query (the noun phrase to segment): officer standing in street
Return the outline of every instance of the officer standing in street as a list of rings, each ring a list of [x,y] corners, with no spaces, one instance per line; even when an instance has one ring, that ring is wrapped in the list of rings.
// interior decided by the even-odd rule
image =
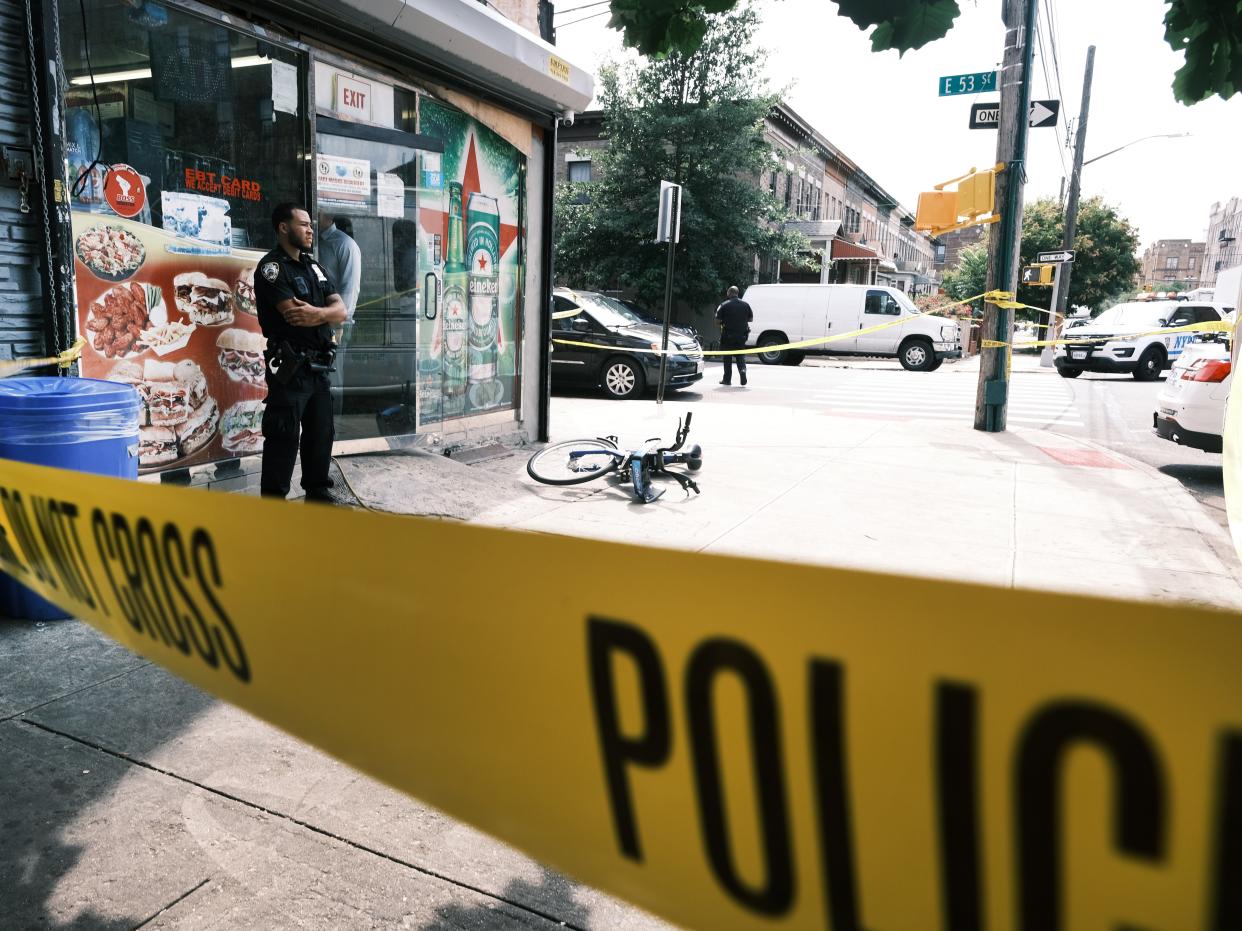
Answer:
[[[347,320],[347,311],[334,283],[310,254],[315,228],[307,210],[285,202],[276,207],[271,218],[279,245],[260,260],[254,282],[259,322],[267,343],[265,372],[268,391],[262,423],[264,439],[261,492],[265,496],[285,498],[289,492],[295,461],[300,448],[302,460],[302,485],[308,501],[337,503],[330,491],[334,484],[329,474],[334,428],[329,376],[336,353],[332,329]]]
[[[727,300],[717,307],[715,316],[721,328],[721,349],[728,351],[745,348],[749,333],[749,325],[753,318],[753,313],[750,305],[739,297],[740,292],[738,286],[730,286],[727,292]],[[724,376],[720,384],[731,385],[732,365],[736,360],[741,386],[747,385],[747,374],[745,354],[723,356],[724,366]]]

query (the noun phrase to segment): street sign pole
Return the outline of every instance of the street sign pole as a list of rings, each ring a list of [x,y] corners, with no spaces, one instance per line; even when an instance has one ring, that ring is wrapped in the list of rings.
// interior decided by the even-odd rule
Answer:
[[[1063,263],[1058,263],[1055,268],[1052,297],[1050,303],[1044,339],[1050,341],[1058,338],[1054,335],[1058,332],[1057,319],[1057,308],[1061,287]],[[1040,366],[1044,368],[1052,367],[1054,363],[1054,347],[1049,345],[1042,348],[1040,359]]]
[[[1089,110],[1095,51],[1095,46],[1089,46],[1087,56],[1071,178],[1064,222],[1063,246],[1065,250],[1073,250],[1079,202],[1081,174]],[[1059,330],[1059,320],[1063,319],[1068,303],[1068,294],[1072,277],[1072,265],[1064,270],[1064,289],[1058,289],[1054,310],[1061,316],[1057,318]]]
[[[999,72],[1001,83],[1001,113],[1005,116],[999,128],[996,161],[1005,164],[1006,170],[998,175],[997,201],[1001,204],[1001,220],[989,246],[988,290],[1016,291],[1019,272],[1019,254],[1027,141],[1030,110],[1034,31],[1038,0],[1005,0],[1002,19],[1006,27],[1006,43],[1002,68]],[[974,421],[975,429],[990,432],[1003,432],[1006,426],[1009,351],[1012,343],[1012,317],[1008,309],[987,304],[981,334],[984,339],[1002,343],[1000,348],[990,347],[982,350]]]
[[[671,316],[676,243],[679,241],[681,185],[661,181],[657,242],[664,241],[668,242],[664,307],[659,375],[659,383],[657,387],[657,404],[662,405],[664,397]]]

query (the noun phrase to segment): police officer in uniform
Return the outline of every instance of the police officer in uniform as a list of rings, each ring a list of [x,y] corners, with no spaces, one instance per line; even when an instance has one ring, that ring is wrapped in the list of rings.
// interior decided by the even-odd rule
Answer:
[[[261,492],[265,496],[285,498],[289,492],[295,461],[300,448],[302,463],[301,483],[308,501],[336,503],[330,491],[334,483],[329,474],[334,428],[329,376],[335,356],[333,330],[347,319],[347,311],[334,283],[310,253],[315,228],[308,211],[287,202],[276,207],[271,219],[279,245],[260,260],[255,277],[255,291],[260,327],[267,340],[266,375],[268,390],[262,424],[264,439]]]
[[[749,326],[753,319],[753,313],[750,305],[739,298],[740,292],[738,286],[730,286],[727,292],[727,300],[718,306],[715,316],[721,328],[721,338],[720,345],[722,350],[745,349],[749,334]],[[747,374],[745,354],[739,354],[735,356],[728,355],[724,356],[724,376],[720,384],[731,385],[732,365],[736,363],[742,387],[747,385]]]

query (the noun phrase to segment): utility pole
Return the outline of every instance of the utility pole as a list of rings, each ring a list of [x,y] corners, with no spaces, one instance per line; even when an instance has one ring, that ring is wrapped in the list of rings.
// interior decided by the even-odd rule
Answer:
[[[1063,249],[1072,251],[1075,239],[1080,191],[1080,183],[1088,119],[1095,52],[1095,46],[1088,46],[1082,96],[1078,121],[1073,163],[1064,222]],[[1058,264],[1057,283],[1052,308],[1053,312],[1048,339],[1055,340],[1058,336],[1067,305],[1073,266],[1072,262]],[[1041,365],[1052,365],[1052,347],[1046,347],[1041,358]]]
[[[988,290],[1015,292],[1018,281],[1026,149],[1030,115],[1034,31],[1038,0],[1004,0],[1002,20],[1006,28],[1004,56],[1000,73],[1001,97],[996,161],[1005,164],[1005,170],[997,175],[996,201],[1000,204],[1001,218],[989,245]],[[985,314],[981,331],[981,339],[1004,342],[1002,347],[981,349],[974,427],[987,432],[1005,431],[1008,387],[1008,366],[1013,327],[1011,310],[986,304]]]

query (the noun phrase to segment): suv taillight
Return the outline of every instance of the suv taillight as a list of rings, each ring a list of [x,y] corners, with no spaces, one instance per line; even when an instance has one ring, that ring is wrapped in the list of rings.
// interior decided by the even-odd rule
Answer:
[[[1200,359],[1193,362],[1182,374],[1182,379],[1198,382],[1217,383],[1222,382],[1229,376],[1231,369],[1231,364],[1229,360]]]

